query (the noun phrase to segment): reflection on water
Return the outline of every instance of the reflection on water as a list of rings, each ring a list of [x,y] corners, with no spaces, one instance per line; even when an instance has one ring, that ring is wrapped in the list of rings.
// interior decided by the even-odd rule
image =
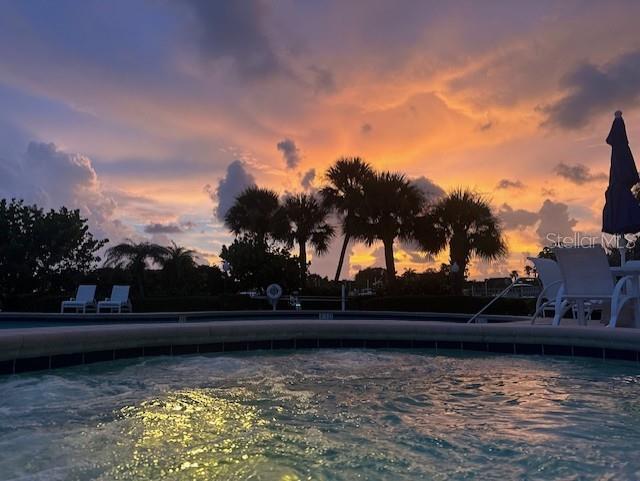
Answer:
[[[430,352],[352,351],[308,351],[285,354],[244,354],[124,361],[8,378],[1,383],[0,412],[0,479],[93,480],[252,480],[297,481],[307,480],[604,479],[639,479],[640,461],[635,454],[640,443],[640,368],[632,364],[532,357],[468,355],[436,356]]]
[[[248,473],[254,470],[260,456],[256,451],[255,446],[266,441],[273,435],[266,429],[259,429],[268,423],[259,417],[257,409],[237,401],[219,398],[212,392],[201,389],[189,389],[170,393],[163,398],[143,401],[139,406],[128,406],[121,409],[121,416],[128,421],[123,437],[129,440],[131,452],[130,459],[116,466],[108,477],[119,480],[154,480],[169,476],[187,479],[227,479],[230,474],[240,474],[241,470]]]

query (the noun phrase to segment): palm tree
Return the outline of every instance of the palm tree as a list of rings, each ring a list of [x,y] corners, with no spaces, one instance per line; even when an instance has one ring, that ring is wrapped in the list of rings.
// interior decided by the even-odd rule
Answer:
[[[372,177],[374,173],[370,165],[358,157],[342,157],[337,160],[335,164],[326,171],[325,177],[329,184],[320,191],[325,206],[335,211],[340,219],[341,227],[344,236],[343,243],[335,276],[335,282],[339,281],[348,244],[353,235],[353,226],[356,215],[364,200],[364,184],[368,178]]]
[[[534,274],[534,270],[533,266],[527,264],[527,265],[524,266],[525,274],[528,277],[530,277]]]
[[[274,191],[253,186],[246,189],[237,197],[235,202],[225,215],[224,223],[236,236],[244,235],[261,246],[265,246],[269,240],[280,240],[286,235],[286,219],[280,205],[278,194]]]
[[[326,222],[328,211],[326,207],[319,204],[313,196],[301,193],[286,198],[284,202],[284,210],[289,226],[289,233],[286,242],[291,246],[296,243],[299,249],[299,259],[302,285],[305,285],[307,267],[306,252],[307,243],[311,244],[317,254],[321,255],[327,252],[329,242],[334,234],[334,228]]]
[[[393,247],[395,239],[409,240],[413,238],[415,227],[415,219],[423,212],[425,205],[425,196],[419,188],[400,174],[387,172],[381,172],[372,176],[364,183],[364,202],[354,221],[354,236],[362,240],[369,246],[377,241],[383,241],[387,278],[391,285],[395,280],[396,274]]]
[[[435,255],[449,246],[450,265],[458,265],[458,270],[452,271],[454,294],[461,294],[467,267],[471,258],[475,256],[485,260],[493,260],[506,256],[507,248],[502,232],[499,220],[493,213],[489,202],[480,195],[470,190],[458,188],[435,204],[431,211],[424,217],[416,234],[417,240],[426,251]]]
[[[147,268],[148,261],[161,263],[167,254],[167,249],[159,245],[153,243],[145,242],[136,243],[129,239],[106,250],[106,259],[104,265],[108,267],[123,268],[129,270],[132,274],[134,281],[137,283],[140,296],[144,298],[144,275]]]
[[[170,246],[165,248],[166,252],[159,262],[162,267],[167,279],[174,287],[178,288],[184,285],[185,275],[196,267],[194,259],[195,251],[178,246],[173,240]]]

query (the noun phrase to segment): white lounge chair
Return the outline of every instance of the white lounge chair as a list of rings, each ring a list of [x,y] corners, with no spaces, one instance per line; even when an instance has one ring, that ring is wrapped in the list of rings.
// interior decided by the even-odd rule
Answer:
[[[114,285],[112,288],[111,297],[98,302],[98,312],[107,311],[112,312],[122,313],[123,311],[128,312],[132,312],[132,306],[129,297],[129,291],[130,287],[127,285]]]
[[[96,308],[95,296],[96,286],[94,285],[79,285],[77,292],[75,297],[61,303],[61,313],[64,313],[66,309],[74,309],[76,313],[80,312],[85,313],[89,310],[95,310]]]
[[[533,263],[543,288],[538,297],[536,303],[536,308],[530,322],[534,323],[538,316],[542,315],[545,316],[547,311],[554,311],[557,294],[562,284],[562,278],[560,270],[557,263],[551,259],[531,257],[527,257],[528,260]]]
[[[536,319],[540,316],[546,317],[547,312],[553,312],[554,314],[557,294],[563,283],[561,271],[556,261],[546,258],[528,257],[527,259],[534,264],[539,279],[543,288],[537,299],[535,311],[531,319],[531,323],[534,324]],[[598,300],[593,302],[585,302],[585,310],[586,318],[590,320],[593,310],[597,310],[601,303]],[[571,304],[573,317],[577,319],[577,312],[575,303]]]
[[[638,298],[626,292],[627,283],[631,280],[631,276],[624,276],[615,283],[605,252],[600,246],[585,248],[555,248],[554,251],[562,277],[562,284],[556,295],[555,315],[552,325],[558,325],[564,313],[575,304],[579,324],[586,324],[585,317],[586,308],[589,303],[602,302],[603,307],[609,306],[611,315],[608,327],[615,327],[619,314],[626,303],[631,300],[638,302]]]

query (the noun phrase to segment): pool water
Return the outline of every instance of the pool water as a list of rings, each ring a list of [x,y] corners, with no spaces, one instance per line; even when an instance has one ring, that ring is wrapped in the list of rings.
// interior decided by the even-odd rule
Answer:
[[[8,480],[418,480],[610,480],[640,479],[640,368],[635,364],[564,358],[503,356],[419,351],[311,350],[303,351],[142,359],[112,362],[39,373],[0,378],[0,480]]]

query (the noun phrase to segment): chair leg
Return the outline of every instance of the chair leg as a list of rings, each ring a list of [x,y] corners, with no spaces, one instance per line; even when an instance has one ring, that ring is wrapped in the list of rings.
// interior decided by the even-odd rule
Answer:
[[[544,307],[538,307],[532,316],[531,319],[531,323],[532,325],[535,324],[535,321],[541,312],[541,311],[544,312]]]
[[[534,325],[537,318],[541,316],[545,318],[547,317],[547,311],[552,311],[555,315],[554,307],[550,306],[551,302],[547,301],[538,307],[536,309],[530,320],[531,324]]]
[[[566,312],[569,307],[567,301],[563,301],[560,305],[561,306],[556,305],[555,314],[552,325],[557,326],[559,325],[561,320],[563,316]]]
[[[543,302],[542,293],[537,297],[536,304],[534,313],[531,318],[531,324],[534,324],[536,319],[540,313],[540,311],[544,311],[544,306]]]
[[[586,325],[585,314],[585,307],[584,300],[579,298],[576,302],[577,319],[578,325]]]
[[[627,296],[619,296],[621,297],[616,297],[612,300],[611,309],[611,317],[609,323],[607,327],[611,328],[615,328],[620,314],[622,310],[626,303],[634,298]]]

